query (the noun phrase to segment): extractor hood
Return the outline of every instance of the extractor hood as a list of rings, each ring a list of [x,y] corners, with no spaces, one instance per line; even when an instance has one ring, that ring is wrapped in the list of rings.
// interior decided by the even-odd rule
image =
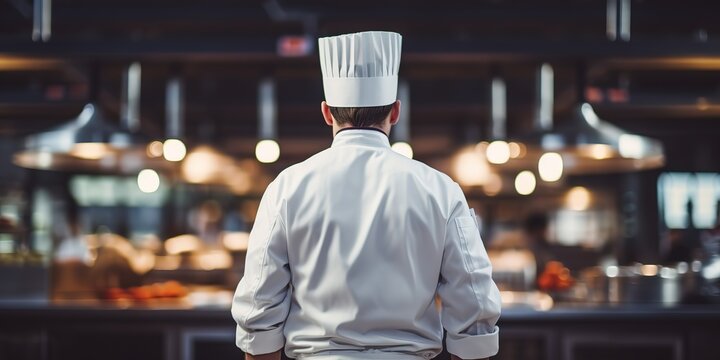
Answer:
[[[25,143],[25,150],[16,154],[14,160],[15,164],[28,168],[46,170],[88,172],[131,173],[147,166],[147,162],[151,161],[161,167],[166,166],[163,161],[151,159],[145,154],[148,141],[140,135],[123,130],[119,126],[109,123],[96,103],[88,103],[77,117],[50,130],[27,137]]]
[[[134,173],[144,168],[152,168],[158,170],[169,170],[170,165],[160,159],[148,154],[147,148],[149,140],[136,131],[139,127],[139,108],[141,68],[139,63],[132,63],[127,68],[123,83],[122,120],[123,127],[109,122],[98,104],[92,101],[86,105],[77,117],[47,131],[29,136],[25,142],[25,150],[15,155],[14,162],[20,166],[34,169],[79,172]],[[97,75],[93,82],[97,88]],[[92,94],[97,95],[96,90]]]
[[[583,65],[578,67],[578,80],[577,91],[581,97],[566,120],[555,125],[552,118],[554,97],[553,72],[551,65],[543,64],[538,70],[537,112],[535,122],[537,130],[516,139],[526,145],[527,151],[526,162],[537,164],[538,159],[544,154],[551,152],[561,155],[565,173],[572,174],[626,172],[657,168],[664,165],[663,145],[658,141],[644,136],[629,133],[614,125],[601,119],[596,113],[592,105],[586,102],[583,95],[585,88],[585,74]]]
[[[528,148],[528,152],[539,154],[546,152],[555,152],[561,154],[567,172],[576,174],[591,173],[624,172],[657,168],[664,165],[663,145],[658,141],[644,136],[629,133],[599,118],[590,103],[581,103],[574,108],[570,117],[562,124],[551,129],[534,132],[521,138]]]

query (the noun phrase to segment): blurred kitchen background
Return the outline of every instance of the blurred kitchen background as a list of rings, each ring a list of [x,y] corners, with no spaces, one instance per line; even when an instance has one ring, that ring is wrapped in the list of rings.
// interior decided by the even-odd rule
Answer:
[[[499,359],[718,359],[720,307],[720,2],[691,0],[404,1],[268,1],[0,0],[0,359],[239,359],[229,308],[233,289],[242,276],[248,237],[263,190],[281,170],[329,146],[332,138],[318,111],[324,97],[316,45],[317,37],[364,30],[392,30],[404,35],[399,97],[403,102],[403,118],[390,136],[395,150],[445,172],[462,185],[469,202],[481,218],[481,230],[505,303]]]

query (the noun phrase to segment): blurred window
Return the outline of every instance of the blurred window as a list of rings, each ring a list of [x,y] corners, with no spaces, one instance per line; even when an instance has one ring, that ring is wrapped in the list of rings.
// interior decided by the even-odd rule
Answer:
[[[659,206],[665,226],[671,229],[685,229],[691,225],[698,229],[706,229],[713,228],[718,220],[718,201],[720,201],[720,174],[714,173],[663,173],[658,179],[658,190]]]
[[[593,210],[579,211],[562,209],[554,213],[553,221],[551,225],[551,232],[555,235],[551,237],[558,245],[573,246],[592,247],[597,248],[602,247],[612,235],[611,220],[611,213],[605,210]]]
[[[99,176],[77,175],[72,178],[70,184],[72,196],[81,206],[102,206],[111,207],[116,206],[151,207],[160,207],[165,203],[169,190],[167,185],[161,177],[160,184],[156,191],[148,193],[143,192],[139,189],[136,177],[106,176]]]

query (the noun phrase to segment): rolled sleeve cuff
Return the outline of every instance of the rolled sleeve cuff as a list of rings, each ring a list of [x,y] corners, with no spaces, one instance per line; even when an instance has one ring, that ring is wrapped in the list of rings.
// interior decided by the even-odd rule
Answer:
[[[285,340],[283,333],[283,328],[279,327],[274,329],[265,331],[249,332],[238,326],[236,330],[236,346],[245,352],[254,355],[271,353],[279,350],[283,348]]]
[[[499,329],[496,325],[492,333],[478,335],[456,336],[451,336],[449,333],[446,340],[448,352],[461,358],[462,359],[476,359],[487,358],[495,355],[498,353],[499,345]]]

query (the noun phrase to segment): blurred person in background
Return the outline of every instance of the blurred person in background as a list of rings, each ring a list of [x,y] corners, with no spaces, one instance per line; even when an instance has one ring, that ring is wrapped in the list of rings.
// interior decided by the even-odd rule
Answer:
[[[191,211],[188,213],[188,221],[191,229],[199,238],[203,240],[204,245],[213,247],[219,245],[220,235],[221,235],[224,216],[223,209],[217,201],[213,200],[208,200],[203,202]]]
[[[536,269],[536,277],[540,277],[549,262],[555,260],[555,258],[551,251],[548,239],[548,230],[549,220],[547,215],[543,213],[530,213],[525,219],[523,223],[523,232],[526,245],[528,250],[531,251],[535,259]]]
[[[673,265],[682,262],[690,262],[693,258],[693,248],[690,244],[683,230],[679,229],[669,229],[667,233],[667,241],[668,245],[667,249],[662,256],[662,263],[666,265]]]

